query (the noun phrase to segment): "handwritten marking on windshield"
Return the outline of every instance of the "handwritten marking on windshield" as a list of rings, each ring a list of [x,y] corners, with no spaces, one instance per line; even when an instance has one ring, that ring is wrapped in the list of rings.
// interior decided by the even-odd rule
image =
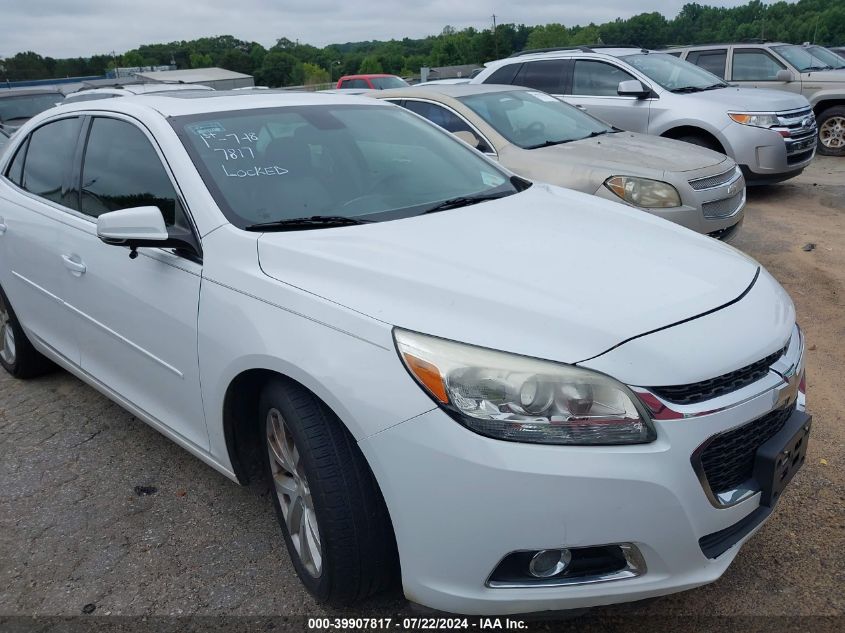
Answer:
[[[235,170],[231,172],[227,169],[225,165],[221,165],[224,172],[227,177],[243,178],[265,176],[275,176],[287,174],[290,171],[275,165],[271,166],[263,167],[256,166],[252,168]]]

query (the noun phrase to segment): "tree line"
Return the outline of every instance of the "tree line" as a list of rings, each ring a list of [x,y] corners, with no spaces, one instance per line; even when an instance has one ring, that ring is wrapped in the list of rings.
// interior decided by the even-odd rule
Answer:
[[[423,66],[433,67],[466,64],[480,64],[524,49],[599,44],[635,45],[648,48],[760,38],[796,43],[810,41],[825,45],[845,45],[845,0],[800,0],[796,3],[778,2],[766,5],[759,0],[752,0],[746,5],[728,8],[689,3],[671,20],[657,12],[642,13],[624,20],[620,18],[608,23],[569,26],[558,23],[535,26],[500,24],[495,30],[470,28],[459,30],[447,25],[439,35],[423,38],[334,44],[321,48],[282,37],[270,48],[227,35],[161,44],[144,45],[124,53],[64,59],[45,57],[31,51],[19,53],[0,62],[0,79],[11,81],[99,75],[114,67],[154,66],[175,63],[178,68],[220,67],[254,76],[258,85],[281,86],[330,82],[345,74],[383,72],[406,76],[416,75]]]

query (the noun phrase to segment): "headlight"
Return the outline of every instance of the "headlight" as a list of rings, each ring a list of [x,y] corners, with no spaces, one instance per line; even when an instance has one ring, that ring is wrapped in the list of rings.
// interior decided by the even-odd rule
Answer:
[[[640,207],[649,208],[668,208],[681,206],[681,201],[678,192],[671,184],[665,182],[629,176],[613,176],[605,181],[605,186],[622,199],[630,204]]]
[[[647,443],[657,438],[655,432],[637,399],[624,385],[605,375],[576,367],[463,344],[395,328],[394,335],[399,354],[409,372],[429,395],[457,421],[477,433],[498,439],[531,443],[597,445]]]
[[[769,128],[781,125],[778,118],[775,114],[735,113],[728,113],[728,116],[735,122],[745,125],[764,128]]]

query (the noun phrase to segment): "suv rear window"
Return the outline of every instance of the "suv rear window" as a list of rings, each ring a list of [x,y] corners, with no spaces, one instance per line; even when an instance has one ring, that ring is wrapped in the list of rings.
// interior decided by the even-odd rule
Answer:
[[[725,77],[727,53],[727,49],[712,49],[714,50],[693,51],[688,54],[687,61],[696,65],[708,71],[721,78]]]
[[[511,83],[553,94],[560,94],[564,93],[563,78],[563,72],[565,65],[565,60],[544,60],[544,61],[525,62]]]

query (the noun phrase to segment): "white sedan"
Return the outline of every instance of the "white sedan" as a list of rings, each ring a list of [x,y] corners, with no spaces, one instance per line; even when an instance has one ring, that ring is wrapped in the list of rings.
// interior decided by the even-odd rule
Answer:
[[[11,139],[0,158],[0,362],[11,375],[26,379],[59,365],[95,387],[229,478],[243,484],[256,458],[275,485],[274,503],[293,564],[303,583],[318,599],[340,606],[361,600],[400,579],[409,600],[462,615],[526,613],[636,600],[702,585],[718,578],[766,518],[803,460],[811,421],[804,407],[803,339],[788,295],[758,263],[726,245],[619,204],[518,178],[442,130],[397,106],[343,95],[174,93],[61,105],[34,118]]]

